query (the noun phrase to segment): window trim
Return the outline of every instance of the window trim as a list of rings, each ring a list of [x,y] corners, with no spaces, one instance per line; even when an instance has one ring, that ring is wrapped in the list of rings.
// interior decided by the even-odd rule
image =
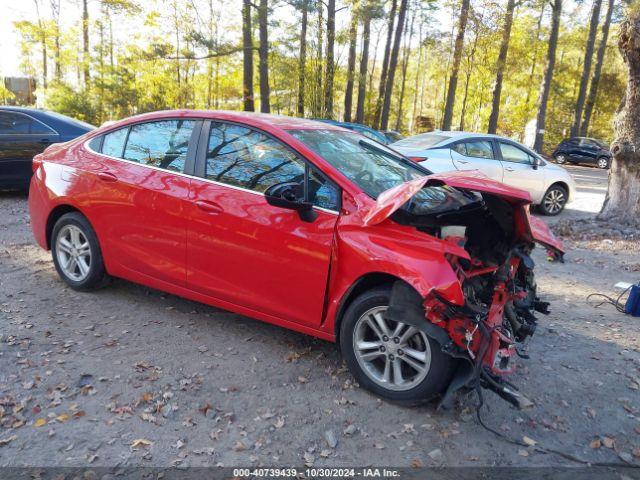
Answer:
[[[496,139],[496,143],[500,156],[500,161],[509,163],[513,164],[526,165],[533,166],[535,158],[531,153],[522,147],[512,142],[500,139]],[[525,153],[529,157],[530,161],[527,163],[508,160],[504,158],[500,145],[502,143],[511,146]]]
[[[12,114],[28,118],[29,119],[44,126],[45,127],[50,130],[50,132],[44,133],[0,133],[0,136],[32,136],[55,135],[61,136],[56,130],[43,122],[32,116],[28,114],[22,112],[7,110],[0,109],[0,113]]]
[[[135,122],[100,133],[89,138],[83,143],[83,147],[88,151],[92,153],[108,159],[122,161],[130,164],[153,169],[163,172],[174,174],[191,178],[196,175],[188,173],[188,170],[193,171],[198,145],[203,120],[199,118],[185,117],[169,117],[167,118]],[[189,120],[195,123],[189,140],[187,154],[183,172],[179,172],[137,162],[119,157],[115,157],[93,150],[90,146],[90,142],[98,136],[102,137],[100,144],[100,150],[102,150],[105,136],[120,130],[127,129],[127,133],[123,145],[122,155],[123,155],[129,138],[129,134],[133,126],[148,123],[155,123],[163,121],[171,121],[173,120]]]
[[[206,178],[206,153],[207,153],[212,123],[220,123],[242,127],[260,133],[273,140],[288,150],[304,163],[305,167],[305,191],[308,187],[307,185],[308,180],[307,169],[312,169],[316,171],[335,187],[338,191],[338,204],[335,210],[313,205],[313,208],[328,213],[339,215],[342,208],[342,188],[319,168],[305,157],[280,139],[269,133],[259,128],[238,122],[226,120],[209,118],[203,120],[197,149],[194,176],[199,180],[205,181],[213,184],[236,190],[250,193],[264,197],[264,193],[249,189],[213,180]]]

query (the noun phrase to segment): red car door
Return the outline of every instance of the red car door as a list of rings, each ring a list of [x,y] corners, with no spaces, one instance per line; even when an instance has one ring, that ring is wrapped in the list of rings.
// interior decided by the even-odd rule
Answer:
[[[201,178],[192,180],[188,209],[187,268],[187,286],[198,292],[278,318],[311,326],[321,322],[335,227],[338,217],[339,189],[278,140],[258,131],[234,124],[212,122],[209,130],[205,122],[198,161]],[[317,217],[312,221],[303,221],[297,212],[268,204],[263,193],[269,187],[283,182],[297,184],[314,207]]]
[[[100,170],[96,184],[100,190],[93,195],[92,217],[98,220],[97,230],[104,240],[102,247],[108,269],[115,275],[136,280],[139,274],[180,286],[186,285],[186,226],[184,211],[189,189],[189,178],[182,174],[189,149],[190,140],[197,122],[193,120],[163,120],[137,124],[106,134],[101,146]]]

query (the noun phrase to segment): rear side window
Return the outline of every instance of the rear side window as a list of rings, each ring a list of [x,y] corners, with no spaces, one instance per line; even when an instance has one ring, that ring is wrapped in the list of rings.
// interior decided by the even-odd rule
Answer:
[[[56,132],[40,122],[26,115],[10,112],[0,112],[0,134],[8,135],[51,134],[55,134]]]
[[[190,120],[166,120],[133,125],[130,129],[125,148],[123,158],[138,163],[178,172],[183,172],[188,149],[188,144],[196,121]]]
[[[101,153],[113,157],[122,158],[125,143],[128,131],[128,128],[123,128],[107,134],[104,137]]]
[[[470,157],[490,159],[494,158],[492,146],[490,141],[482,140],[475,141],[468,141],[459,143],[453,146],[453,150],[462,155]]]

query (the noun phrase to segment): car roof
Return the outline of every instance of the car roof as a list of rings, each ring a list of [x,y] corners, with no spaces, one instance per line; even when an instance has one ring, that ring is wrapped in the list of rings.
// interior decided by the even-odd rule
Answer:
[[[181,110],[169,110],[159,111],[142,114],[122,120],[108,126],[121,125],[147,120],[159,119],[171,117],[190,117],[223,120],[244,123],[248,125],[267,130],[274,128],[285,130],[308,129],[343,130],[339,125],[313,120],[282,115],[253,112],[221,110],[203,110],[183,109]]]

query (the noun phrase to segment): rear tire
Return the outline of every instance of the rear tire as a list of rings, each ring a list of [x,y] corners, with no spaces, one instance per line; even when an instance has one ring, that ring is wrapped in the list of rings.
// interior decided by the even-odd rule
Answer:
[[[97,237],[88,220],[78,212],[70,212],[60,217],[54,225],[51,238],[51,249],[55,268],[62,279],[73,289],[83,291],[91,290],[100,287],[105,277],[105,270],[101,252]]]
[[[540,211],[545,215],[550,216],[558,215],[564,208],[568,200],[568,193],[566,189],[559,185],[552,185],[545,194],[539,206]]]
[[[349,306],[344,315],[340,330],[340,349],[350,371],[362,387],[383,398],[407,405],[415,405],[426,402],[443,393],[450,381],[456,364],[456,360],[442,352],[439,344],[423,332],[406,324],[385,320],[382,316],[390,302],[391,287],[379,287],[366,292],[357,297]]]

